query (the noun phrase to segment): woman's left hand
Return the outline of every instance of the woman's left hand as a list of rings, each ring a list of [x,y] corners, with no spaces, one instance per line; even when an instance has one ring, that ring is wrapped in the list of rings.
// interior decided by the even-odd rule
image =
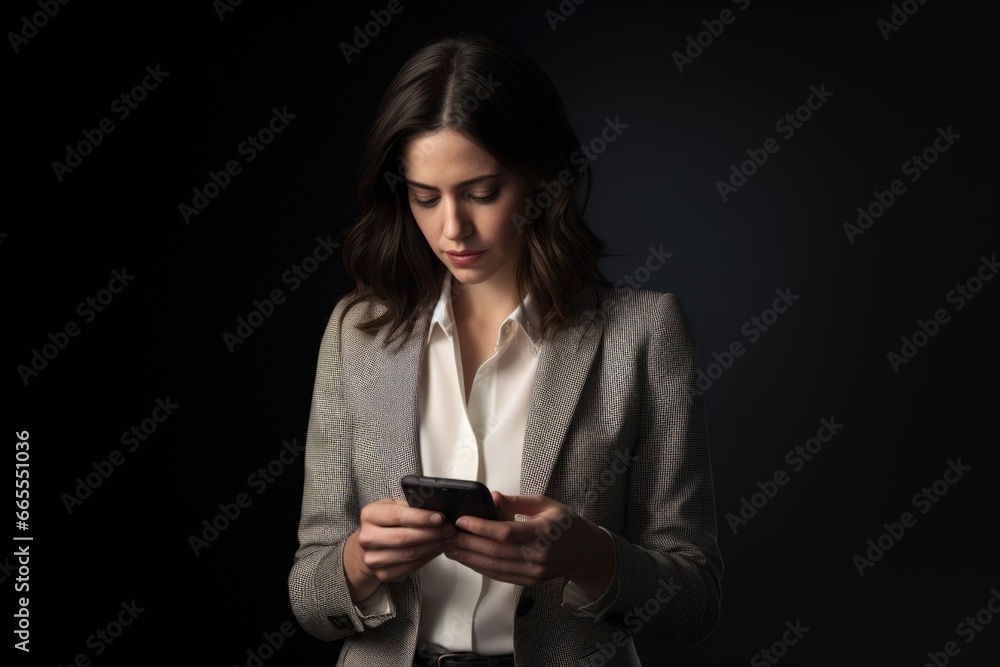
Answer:
[[[567,578],[580,586],[595,600],[604,593],[614,574],[614,552],[610,536],[591,522],[573,512],[569,507],[542,495],[507,496],[493,490],[492,495],[503,520],[495,521],[469,516],[460,518],[455,524],[462,529],[455,535],[456,545],[445,550],[446,556],[492,579],[525,586],[556,578]],[[529,521],[514,521],[517,514],[530,517]]]

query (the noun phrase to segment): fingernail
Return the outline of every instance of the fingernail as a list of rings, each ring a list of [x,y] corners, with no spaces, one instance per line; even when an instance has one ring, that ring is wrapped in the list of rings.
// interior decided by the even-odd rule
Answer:
[[[468,529],[469,524],[468,520],[463,517],[457,520],[454,524],[459,528],[464,529]]]
[[[443,520],[443,516],[440,514],[433,514],[430,519],[433,524],[441,524]]]

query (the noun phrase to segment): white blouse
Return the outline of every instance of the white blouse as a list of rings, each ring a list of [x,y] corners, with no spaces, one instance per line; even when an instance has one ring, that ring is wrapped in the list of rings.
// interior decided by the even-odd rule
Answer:
[[[525,311],[531,307],[530,295],[500,326],[494,353],[477,371],[466,406],[462,361],[450,296],[451,273],[447,271],[439,301],[432,317],[421,380],[420,413],[420,448],[423,475],[476,480],[507,495],[519,494],[522,448],[530,395],[538,359],[538,344],[529,333]],[[495,581],[445,557],[437,557],[420,570],[422,597],[419,643],[429,642],[431,651],[471,651],[487,655],[513,652],[514,585]]]

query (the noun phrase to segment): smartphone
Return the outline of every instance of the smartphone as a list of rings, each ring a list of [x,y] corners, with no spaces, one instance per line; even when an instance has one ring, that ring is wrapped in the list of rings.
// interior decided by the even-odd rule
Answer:
[[[477,481],[409,475],[401,478],[401,485],[408,503],[412,507],[434,510],[442,513],[449,522],[454,523],[460,516],[473,516],[493,520],[502,520],[486,486]]]

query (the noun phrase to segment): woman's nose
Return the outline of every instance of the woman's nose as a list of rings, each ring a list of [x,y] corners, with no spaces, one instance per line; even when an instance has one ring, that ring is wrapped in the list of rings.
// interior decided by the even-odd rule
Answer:
[[[467,212],[458,201],[453,200],[449,203],[445,204],[443,208],[444,222],[443,234],[448,238],[460,238],[468,235],[471,230],[471,222]]]

